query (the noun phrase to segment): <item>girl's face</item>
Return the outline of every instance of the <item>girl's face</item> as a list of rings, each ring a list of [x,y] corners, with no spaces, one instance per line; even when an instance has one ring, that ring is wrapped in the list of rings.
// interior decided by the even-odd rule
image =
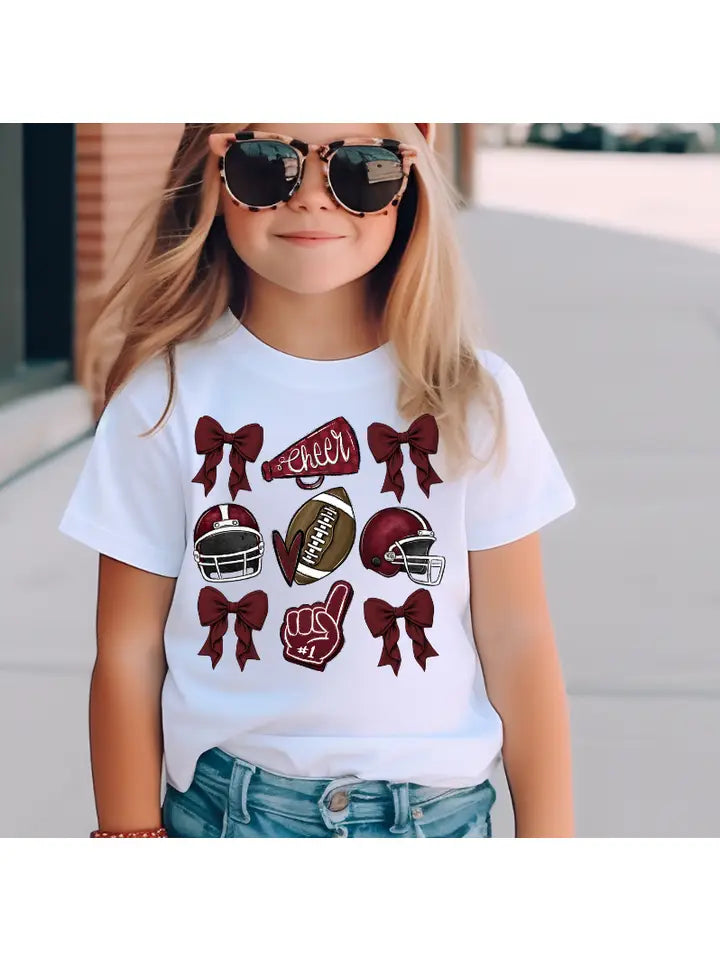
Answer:
[[[250,271],[279,286],[298,293],[310,294],[327,292],[356,280],[371,271],[382,259],[392,243],[397,221],[397,207],[391,205],[382,213],[362,217],[351,214],[338,204],[324,185],[322,160],[312,151],[305,160],[302,183],[287,203],[282,204],[275,210],[269,209],[253,212],[236,206],[221,182],[220,210],[224,216],[227,233],[234,250]],[[385,137],[392,134],[380,124],[288,124],[265,122],[250,125],[247,129],[279,133],[311,143],[325,143],[351,136]],[[340,238],[311,244],[282,239],[282,234],[308,230],[326,231]]]

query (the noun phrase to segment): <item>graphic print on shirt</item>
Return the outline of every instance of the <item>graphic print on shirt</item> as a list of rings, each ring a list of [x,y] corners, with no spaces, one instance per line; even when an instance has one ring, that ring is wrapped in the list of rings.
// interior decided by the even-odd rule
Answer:
[[[373,637],[383,636],[383,648],[377,666],[390,665],[397,677],[401,663],[401,655],[399,647],[399,628],[397,622],[398,618],[404,618],[406,632],[412,641],[413,653],[418,664],[426,671],[426,660],[430,657],[439,655],[425,635],[425,628],[432,627],[434,616],[434,603],[428,590],[421,588],[412,593],[401,607],[394,607],[380,598],[368,598],[364,604],[364,619]]]
[[[201,625],[211,627],[208,636],[198,655],[210,657],[213,670],[217,665],[223,654],[223,641],[228,625],[228,616],[235,613],[236,659],[242,671],[248,659],[260,659],[252,638],[252,630],[260,630],[264,624],[268,611],[268,596],[263,590],[256,590],[247,594],[240,601],[231,602],[215,587],[202,587],[198,597],[198,613]]]
[[[288,608],[285,613],[280,630],[280,634],[283,645],[283,656],[288,661],[323,672],[328,662],[338,655],[344,644],[342,624],[353,595],[353,588],[347,581],[339,580],[332,585],[325,601]]]
[[[417,482],[421,490],[429,497],[431,484],[443,482],[430,463],[428,455],[437,453],[439,438],[437,423],[431,414],[424,414],[414,420],[406,432],[398,432],[386,424],[375,422],[368,427],[367,434],[368,445],[373,456],[378,463],[386,462],[386,473],[381,492],[393,491],[400,503],[405,486],[401,468],[404,461],[401,445],[408,444],[410,459],[416,467]]]
[[[345,489],[339,487],[317,494],[301,506],[292,518],[284,542],[278,531],[273,531],[273,544],[280,567],[289,586],[293,582],[302,585],[313,583],[335,571],[347,558],[355,541],[356,523],[352,505]]]
[[[193,536],[194,545],[193,556],[204,579],[211,582],[248,579],[260,574],[264,549],[264,542],[254,515],[240,504],[222,503],[211,507],[204,511],[196,523]]]
[[[433,587],[441,582],[445,567],[445,557],[430,554],[430,549],[436,540],[436,536],[425,517],[417,511],[402,507],[389,507],[376,512],[366,523],[360,536],[359,549],[361,560],[365,567],[385,577],[392,577],[402,571],[414,582]]]
[[[297,440],[271,460],[263,462],[261,469],[264,479],[269,482],[281,478],[294,478],[298,486],[305,490],[315,489],[322,484],[325,476],[339,476],[357,473],[359,469],[360,451],[355,432],[345,417],[337,417]],[[307,478],[315,478],[309,483]]]
[[[282,574],[288,585],[292,586],[296,571],[300,560],[300,556],[304,542],[304,534],[302,530],[298,530],[293,537],[284,539],[279,531],[273,529],[272,534],[273,547]],[[290,541],[288,546],[286,539]]]
[[[195,445],[197,453],[204,457],[203,463],[192,482],[203,483],[206,497],[216,482],[217,467],[223,457],[224,444],[230,444],[229,463],[231,468],[228,485],[231,497],[234,501],[238,490],[252,490],[246,475],[246,461],[255,462],[263,444],[264,430],[258,423],[247,424],[233,433],[226,432],[216,419],[206,415],[198,419],[195,431]]]

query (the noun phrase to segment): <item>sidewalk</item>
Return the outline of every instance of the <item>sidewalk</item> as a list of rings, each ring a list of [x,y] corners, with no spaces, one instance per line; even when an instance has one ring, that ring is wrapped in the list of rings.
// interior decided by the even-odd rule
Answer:
[[[720,396],[720,255],[688,246],[559,220],[502,211],[480,210],[463,220],[467,251],[490,315],[496,347],[519,371],[577,496],[577,509],[548,528],[544,536],[548,592],[572,707],[578,836],[720,836],[720,814],[716,800],[720,778],[720,660],[717,654],[719,609],[717,545],[720,540],[720,453],[717,424]],[[497,817],[498,827],[507,836],[511,821]],[[509,810],[509,797],[499,792],[498,804]]]
[[[720,542],[718,414],[720,407],[720,255],[686,246],[538,216],[481,209],[463,213],[460,225],[488,319],[491,346],[515,366],[577,495],[578,507],[543,533],[547,588],[571,701],[578,836],[720,836],[717,794],[720,777],[720,661],[717,655],[718,607],[716,543]],[[94,650],[96,556],[57,532],[57,522],[89,446],[85,441],[0,490],[0,528],[7,557],[0,614],[0,686],[4,754],[19,786],[3,794],[0,810],[5,836],[86,836],[94,821],[87,729],[88,685]],[[512,810],[505,782],[497,781],[494,836],[512,836]]]

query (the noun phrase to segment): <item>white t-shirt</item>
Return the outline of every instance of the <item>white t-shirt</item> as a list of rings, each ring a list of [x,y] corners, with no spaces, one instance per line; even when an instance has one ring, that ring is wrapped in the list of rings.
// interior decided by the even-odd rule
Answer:
[[[446,469],[442,433],[432,415],[404,423],[396,412],[396,369],[390,344],[350,359],[323,361],[298,358],[264,344],[227,311],[200,339],[177,348],[177,395],[168,422],[150,437],[137,436],[157,423],[167,401],[168,381],[163,359],[147,361],[112,398],[99,421],[89,454],[58,529],[108,556],[177,581],[164,637],[168,670],[161,695],[167,781],[182,792],[190,786],[199,754],[214,746],[284,775],[316,778],[346,775],[454,787],[483,782],[500,760],[503,724],[488,698],[470,623],[467,551],[494,547],[528,535],[575,507],[575,497],[513,368],[496,353],[484,349],[477,355],[502,388],[508,426],[508,461],[499,478],[492,466],[451,479]],[[478,452],[488,452],[491,436],[481,408],[471,421]]]

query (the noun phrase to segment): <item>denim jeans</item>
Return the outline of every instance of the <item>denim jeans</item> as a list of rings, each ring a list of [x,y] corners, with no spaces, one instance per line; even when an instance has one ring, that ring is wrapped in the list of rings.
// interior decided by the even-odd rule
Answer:
[[[185,793],[168,784],[162,807],[163,822],[170,837],[181,838],[472,838],[490,838],[492,834],[490,811],[497,794],[490,781],[458,788],[429,787],[406,781],[366,780],[350,775],[333,778],[304,778],[279,775],[262,767],[231,755],[216,746],[199,756],[193,781]]]

